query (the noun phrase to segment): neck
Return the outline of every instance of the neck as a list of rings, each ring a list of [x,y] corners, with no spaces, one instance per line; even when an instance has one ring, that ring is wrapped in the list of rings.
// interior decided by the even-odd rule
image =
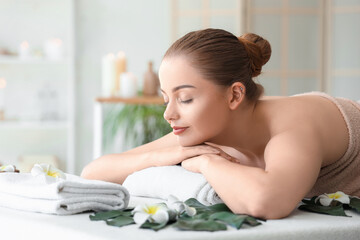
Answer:
[[[244,102],[244,103],[240,105],[238,109],[234,110],[229,118],[229,123],[226,129],[218,136],[211,142],[221,145],[232,147],[242,152],[248,152],[249,154],[262,155],[265,147],[270,137],[269,131],[266,123],[266,119],[263,113],[257,103]]]

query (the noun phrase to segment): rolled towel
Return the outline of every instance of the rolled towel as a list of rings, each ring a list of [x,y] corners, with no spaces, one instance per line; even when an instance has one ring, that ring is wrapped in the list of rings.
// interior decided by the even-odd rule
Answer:
[[[202,174],[189,171],[180,166],[164,166],[160,167],[153,167],[141,170],[132,174],[127,177],[123,184],[124,187],[129,190],[130,196],[144,197],[159,198],[167,201],[169,195],[175,195],[179,200],[184,201],[190,198],[195,198],[200,202],[206,205],[210,205],[223,202],[222,201],[210,185]]]
[[[127,207],[129,200],[129,193],[124,187],[118,184],[95,180],[89,180],[70,174],[66,174],[66,179],[59,179],[55,182],[51,183],[46,183],[43,178],[35,177],[28,173],[0,173],[0,206],[22,210],[36,212],[57,214],[62,215],[78,213],[91,210],[98,211],[102,211],[122,209]]]

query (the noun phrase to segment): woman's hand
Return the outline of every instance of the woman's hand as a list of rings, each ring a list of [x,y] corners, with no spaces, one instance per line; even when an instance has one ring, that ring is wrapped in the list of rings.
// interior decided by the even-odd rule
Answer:
[[[181,166],[188,170],[189,171],[193,172],[200,173],[206,168],[208,163],[210,160],[221,161],[229,161],[230,156],[225,153],[226,155],[226,157],[221,155],[220,153],[218,154],[205,154],[198,156],[193,157],[182,161]]]
[[[219,151],[216,153],[205,153],[198,156],[191,157],[182,161],[181,164],[184,168],[190,171],[200,173],[202,169],[206,167],[208,161],[212,159],[220,161],[228,161],[236,163],[239,163],[240,161],[225,152],[220,148],[216,145],[211,143],[205,143],[205,147],[206,146],[210,146]]]
[[[206,166],[209,160],[214,159],[212,160],[223,161],[228,161],[236,163],[239,163],[239,160],[233,157],[214,145],[210,145],[214,148],[218,150],[218,153],[202,154],[203,155],[193,157],[185,160],[181,162],[182,167],[190,171],[200,173]]]

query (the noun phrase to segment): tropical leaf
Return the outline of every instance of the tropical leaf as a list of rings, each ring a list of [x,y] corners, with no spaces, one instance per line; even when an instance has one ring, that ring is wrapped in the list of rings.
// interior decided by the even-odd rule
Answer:
[[[112,226],[120,227],[132,224],[135,224],[135,222],[131,216],[119,216],[115,218],[110,220],[106,220],[106,224]]]
[[[260,225],[261,223],[259,222],[254,218],[247,215],[237,214],[236,214],[229,212],[216,212],[210,216],[210,220],[219,220],[237,229],[240,229],[243,224],[246,223],[252,226]]]
[[[123,213],[123,211],[117,210],[112,210],[114,211],[99,212],[89,216],[90,220],[94,221],[105,220],[117,217],[117,216],[121,216]]]
[[[126,143],[132,147],[144,144],[159,138],[165,135],[171,131],[171,127],[162,116],[166,107],[157,105],[142,105],[128,104],[126,105],[112,105],[104,107],[104,118],[103,133],[104,139],[103,146],[105,150],[113,141],[122,128],[123,130]]]
[[[212,221],[219,220],[232,226],[238,229],[241,228],[242,224],[245,223],[254,226],[261,224],[257,219],[247,215],[242,215],[234,214],[226,205],[222,203],[216,204],[210,206],[206,206],[202,204],[197,200],[193,198],[191,198],[184,202],[189,206],[196,209],[197,213],[194,217],[190,218],[183,217],[179,217],[184,220],[188,220],[191,219],[195,220]]]
[[[341,203],[337,201],[332,201],[332,204],[329,206],[323,206],[319,204],[308,204],[300,205],[298,209],[300,210],[318,213],[322,214],[326,214],[336,216],[347,216],[344,210],[342,203]]]
[[[302,202],[306,204],[315,205],[322,205],[320,203],[316,203],[315,201],[317,197],[318,196],[315,196],[310,199],[303,199]]]
[[[187,200],[184,203],[191,207],[194,207],[199,214],[202,213],[206,212],[211,213],[222,211],[226,211],[231,212],[231,210],[223,203],[215,204],[210,206],[206,206],[200,203],[197,199],[193,198],[191,198]]]
[[[178,220],[175,224],[171,225],[182,230],[202,231],[211,231],[211,232],[215,231],[226,230],[227,228],[225,224],[213,220],[195,219],[178,219]]]
[[[356,197],[350,197],[350,202],[349,204],[350,208],[354,209],[355,211],[360,212],[360,199]]]
[[[194,207],[198,213],[195,216],[191,217],[184,213],[177,218],[176,219],[177,214],[171,210],[168,210],[169,216],[169,221],[165,223],[154,223],[147,221],[139,227],[142,228],[151,229],[157,231],[171,225],[179,229],[183,230],[206,231],[215,231],[226,230],[227,228],[226,224],[234,227],[238,229],[245,223],[254,226],[261,224],[257,219],[247,215],[239,215],[232,213],[230,209],[226,205],[222,203],[209,206],[204,205],[194,198],[191,198],[184,202],[190,207]],[[105,220],[108,225],[120,227],[135,223],[133,219],[132,209],[128,209],[124,210],[116,210],[104,212],[99,212],[89,216],[92,221]]]
[[[161,223],[152,223],[148,221],[147,221],[141,225],[140,228],[147,229],[151,229],[157,231],[166,227],[168,224],[167,222]]]

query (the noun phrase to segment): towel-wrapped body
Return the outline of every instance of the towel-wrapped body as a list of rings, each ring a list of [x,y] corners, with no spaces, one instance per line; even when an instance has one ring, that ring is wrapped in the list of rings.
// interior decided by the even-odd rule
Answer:
[[[200,202],[206,205],[210,205],[223,202],[222,201],[210,185],[202,174],[189,171],[180,166],[163,166],[159,167],[154,167],[148,168],[135,172],[127,177],[123,184],[124,187],[127,188],[131,196],[157,198],[167,200],[170,194],[176,196],[179,200],[184,201],[190,198],[195,198]]]
[[[129,200],[129,193],[125,188],[118,184],[94,180],[87,180],[71,174],[66,174],[66,180],[62,179],[52,183],[48,183],[41,177],[35,177],[28,173],[0,173],[0,206],[12,208],[20,210],[63,215],[79,213],[91,210],[98,211],[102,211],[122,209],[127,207]]]
[[[306,196],[309,197],[326,193],[330,193],[338,191],[342,191],[347,194],[360,197],[360,103],[344,98],[335,98],[320,92],[312,92],[305,95],[317,95],[328,99],[336,105],[342,115],[347,126],[349,137],[349,142],[348,147],[344,155],[338,160],[331,164],[325,166],[321,168],[318,179],[312,189]]]

